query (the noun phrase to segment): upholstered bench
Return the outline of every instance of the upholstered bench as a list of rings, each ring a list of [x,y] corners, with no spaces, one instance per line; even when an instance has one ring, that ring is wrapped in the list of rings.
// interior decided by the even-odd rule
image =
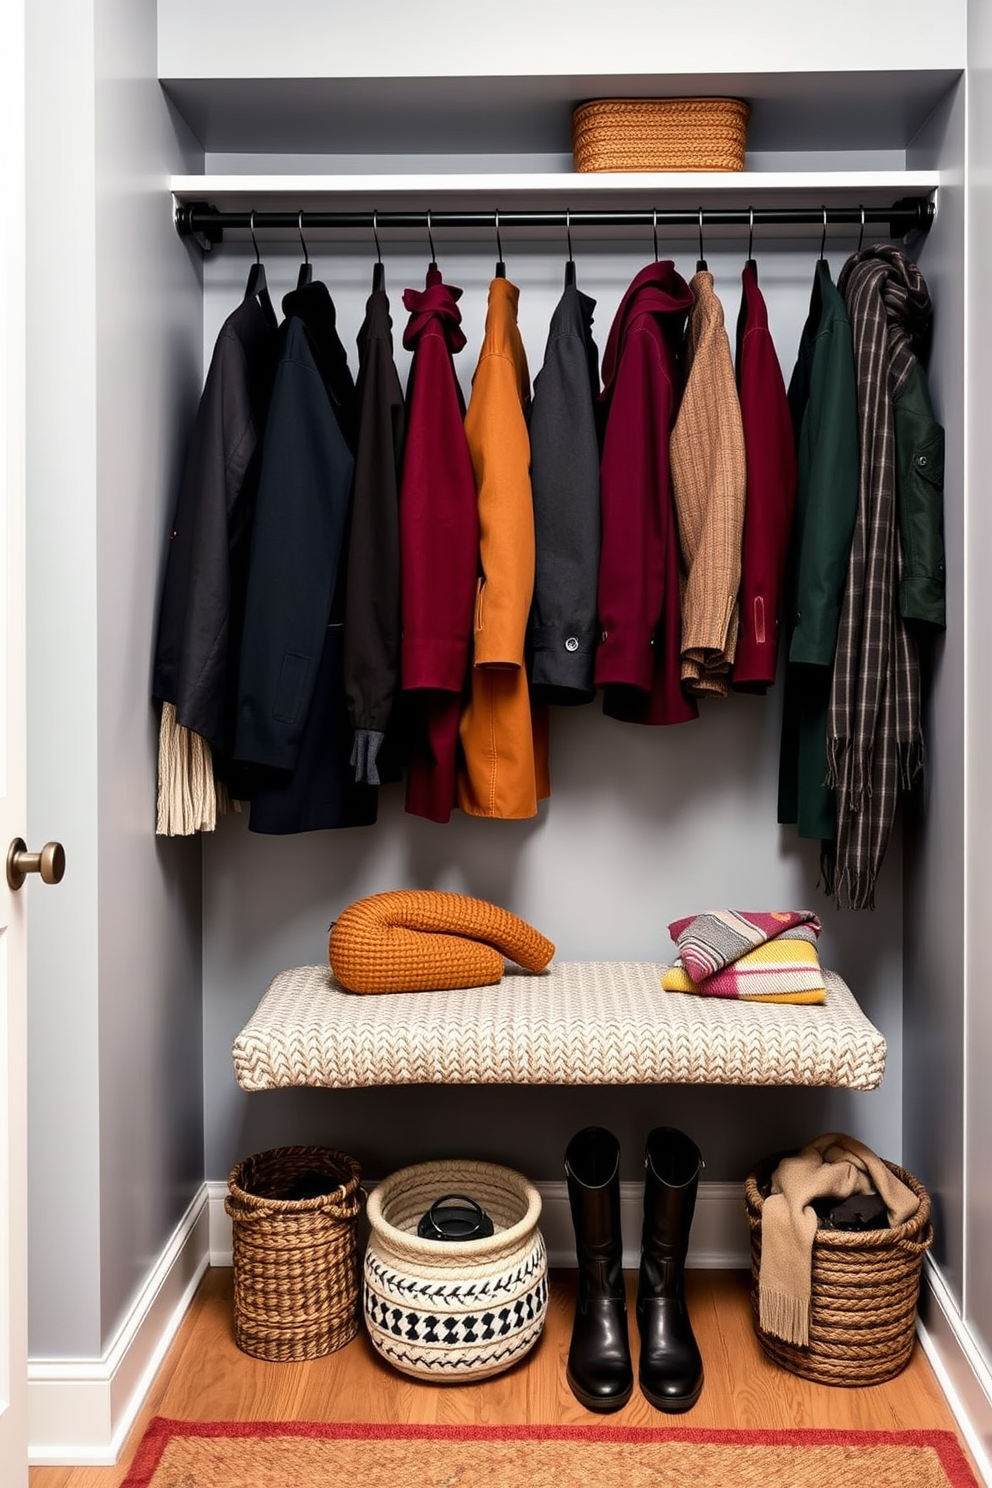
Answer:
[[[826,1002],[820,1005],[762,1004],[663,991],[660,985],[662,963],[634,961],[556,962],[544,973],[527,973],[511,965],[497,985],[453,990],[359,996],[341,989],[328,966],[301,966],[278,973],[232,1046],[237,1082],[248,1092],[295,1086],[338,1088],[409,1084],[520,1084],[597,1085],[699,1083],[738,1085],[834,1086],[863,1090],[878,1088],[884,1075],[886,1044],[839,975],[825,970]]]

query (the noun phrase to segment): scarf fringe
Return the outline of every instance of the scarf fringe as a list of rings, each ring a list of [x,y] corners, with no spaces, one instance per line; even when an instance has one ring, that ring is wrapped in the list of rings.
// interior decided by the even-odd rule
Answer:
[[[875,910],[875,893],[877,878],[877,868],[855,868],[844,865],[837,874],[834,889],[837,906],[842,909],[859,910],[864,909]]]
[[[911,741],[899,744],[898,752],[899,775],[901,788],[905,791],[911,791],[917,778],[922,774],[926,761],[925,743],[921,734]]]
[[[215,829],[218,816],[241,812],[241,803],[231,799],[224,783],[215,779],[210,747],[206,740],[177,722],[174,704],[167,702],[162,707],[159,738],[156,836],[184,836]]]
[[[806,1346],[809,1341],[809,1300],[775,1289],[759,1287],[759,1325],[762,1331],[795,1345]]]

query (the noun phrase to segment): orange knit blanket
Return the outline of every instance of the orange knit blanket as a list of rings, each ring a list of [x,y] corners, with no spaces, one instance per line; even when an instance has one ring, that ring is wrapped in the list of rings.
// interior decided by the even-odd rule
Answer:
[[[403,890],[380,893],[357,901],[346,908],[331,927],[328,950],[331,968],[341,986],[355,993],[376,993],[447,989],[491,985],[501,980],[507,957],[529,971],[543,971],[555,953],[555,945],[521,918],[491,903],[465,895],[435,890]]]

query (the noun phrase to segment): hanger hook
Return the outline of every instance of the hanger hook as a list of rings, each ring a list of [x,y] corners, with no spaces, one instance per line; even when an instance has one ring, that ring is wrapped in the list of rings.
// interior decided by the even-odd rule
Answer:
[[[863,203],[860,207],[860,216],[861,220],[858,244],[858,254],[862,251],[864,238],[866,215]]]
[[[255,255],[256,265],[261,263],[259,249],[255,233],[255,228],[254,224],[255,218],[255,209],[251,209],[249,227]]]
[[[659,258],[658,231],[657,224],[658,212],[656,206],[653,210],[653,227],[654,249],[655,262],[658,262]]]
[[[567,206],[565,210],[566,228],[566,233],[568,253],[568,259],[571,261],[573,257],[573,253],[570,226],[570,210]]]
[[[499,215],[499,207],[494,208],[495,231],[497,250],[497,258],[500,263],[504,262],[501,241]]]
[[[373,208],[372,217],[372,227],[376,250],[377,258],[377,262],[382,263],[381,248],[377,228],[377,210]]]
[[[431,258],[431,265],[436,267],[436,253],[432,233],[431,210],[427,207],[426,214],[426,222]]]
[[[823,222],[823,226],[819,256],[821,261],[824,259],[827,230],[827,211],[826,206],[822,207]]]
[[[303,212],[301,208],[298,213],[298,229],[304,256],[304,262],[309,265],[309,255],[303,231]]]
[[[747,256],[749,261],[753,261],[753,242],[754,220],[754,214],[753,207],[749,207],[749,227],[748,250]]]
[[[702,263],[705,259],[703,236],[703,210],[701,205],[698,210],[698,225],[699,247],[699,259]]]

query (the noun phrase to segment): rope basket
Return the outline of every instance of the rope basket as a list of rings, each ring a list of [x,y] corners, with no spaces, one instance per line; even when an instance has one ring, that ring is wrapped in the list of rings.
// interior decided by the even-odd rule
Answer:
[[[360,1207],[360,1167],[354,1159],[329,1147],[291,1146],[263,1151],[242,1161],[230,1172],[225,1208],[233,1224],[234,1312],[236,1344],[247,1354],[273,1362],[310,1360],[337,1350],[356,1336],[359,1324],[358,1301],[357,1218]]]
[[[586,102],[574,110],[572,120],[573,163],[576,171],[679,172],[744,170],[749,106],[744,100],[728,98],[677,98],[673,99],[611,99]]]
[[[787,1370],[813,1382],[841,1386],[857,1386],[879,1383],[897,1376],[908,1363],[914,1347],[918,1295],[924,1254],[933,1241],[930,1197],[916,1178],[893,1162],[885,1165],[920,1199],[918,1211],[902,1225],[875,1230],[849,1231],[818,1228],[813,1240],[808,1345],[802,1346],[784,1341],[760,1329],[759,1288],[762,1207],[779,1160],[777,1156],[760,1162],[746,1179],[744,1197],[751,1238],[751,1302],[755,1331],[766,1357]]]
[[[424,1380],[449,1383],[481,1380],[506,1370],[533,1348],[543,1329],[548,1300],[546,1247],[538,1225],[541,1209],[540,1193],[522,1174],[497,1164],[468,1160],[445,1160],[412,1165],[389,1176],[371,1192],[366,1209],[370,1233],[364,1261],[364,1316],[371,1342],[380,1356],[400,1372]],[[493,1235],[456,1242],[423,1238],[416,1233],[420,1218],[440,1196],[454,1193],[466,1195],[477,1202],[493,1222]]]

